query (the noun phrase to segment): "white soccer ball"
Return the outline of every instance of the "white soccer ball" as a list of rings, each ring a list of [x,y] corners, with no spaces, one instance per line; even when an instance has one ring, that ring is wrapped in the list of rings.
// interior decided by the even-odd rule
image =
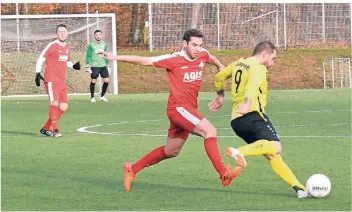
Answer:
[[[309,178],[306,183],[306,188],[310,196],[318,198],[322,198],[327,196],[330,192],[331,188],[331,182],[327,176],[322,174],[315,174],[310,177]]]

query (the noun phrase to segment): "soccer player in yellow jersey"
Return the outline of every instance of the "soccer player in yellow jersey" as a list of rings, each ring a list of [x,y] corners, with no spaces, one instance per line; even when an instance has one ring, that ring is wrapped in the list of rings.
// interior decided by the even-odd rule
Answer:
[[[226,154],[236,160],[237,164],[244,168],[246,164],[245,156],[251,156],[264,155],[268,160],[273,170],[296,191],[298,199],[308,197],[308,193],[305,188],[297,179],[280,155],[282,148],[279,138],[269,118],[266,114],[265,109],[267,102],[267,71],[274,63],[276,56],[276,48],[271,42],[263,41],[258,44],[254,49],[252,57],[240,59],[232,63],[215,76],[215,87],[218,95],[209,105],[210,111],[218,111],[222,106],[224,99],[225,80],[232,77],[232,117],[231,126],[235,133],[248,144],[237,149],[230,147],[226,149]]]

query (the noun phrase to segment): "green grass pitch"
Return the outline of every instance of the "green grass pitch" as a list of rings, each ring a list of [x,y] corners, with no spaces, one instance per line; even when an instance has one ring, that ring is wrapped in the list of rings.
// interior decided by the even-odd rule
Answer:
[[[165,143],[168,124],[166,113],[167,94],[144,94],[109,96],[109,103],[98,102],[93,104],[89,102],[89,96],[71,96],[70,108],[60,121],[60,128],[64,137],[56,139],[39,135],[39,130],[47,120],[48,100],[42,97],[24,98],[2,98],[1,139],[2,146],[1,177],[1,210],[51,211],[58,210],[70,211],[149,210],[189,210],[235,211],[282,210],[288,211],[315,210],[334,211],[338,210],[351,211],[351,89],[338,89],[333,90],[273,91],[269,93],[267,111],[282,140],[284,159],[303,184],[312,174],[321,173],[325,174],[332,180],[332,190],[328,197],[321,199],[296,199],[294,191],[275,174],[264,157],[247,157],[248,165],[241,175],[233,181],[231,187],[223,188],[217,175],[205,153],[202,139],[194,136],[190,137],[179,157],[164,161],[139,173],[130,193],[125,192],[122,185],[123,167],[124,161],[135,161],[154,148]],[[231,99],[227,92],[225,104],[221,111],[215,113],[208,111],[207,104],[216,95],[213,93],[201,93],[199,99],[200,110],[218,129],[220,149],[222,153],[227,146],[239,147],[245,143],[236,137],[230,128]],[[78,128],[94,133],[79,133]],[[223,154],[224,159],[227,163],[232,161]]]

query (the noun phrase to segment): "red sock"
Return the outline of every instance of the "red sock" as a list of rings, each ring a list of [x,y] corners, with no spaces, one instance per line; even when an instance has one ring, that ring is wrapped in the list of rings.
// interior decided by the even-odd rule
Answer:
[[[50,118],[49,117],[44,127],[43,128],[48,131],[49,130],[50,130],[52,122]]]
[[[52,127],[54,130],[58,129],[58,121],[61,117],[64,111],[62,111],[59,107],[51,105],[50,108],[49,117],[52,123],[51,122],[52,126]]]
[[[133,164],[133,172],[136,174],[144,168],[155,164],[163,160],[168,158],[168,157],[165,152],[164,147],[165,149],[165,146],[161,146],[157,148],[150,152],[138,161],[137,162]]]
[[[219,174],[222,177],[226,171],[226,169],[222,160],[222,157],[219,152],[217,142],[217,138],[215,137],[211,137],[204,139],[204,144],[206,152],[213,165],[213,166]]]
[[[50,106],[49,109],[49,117],[46,123],[43,128],[46,130],[50,130],[51,128],[52,122],[50,118],[52,112],[53,106]]]

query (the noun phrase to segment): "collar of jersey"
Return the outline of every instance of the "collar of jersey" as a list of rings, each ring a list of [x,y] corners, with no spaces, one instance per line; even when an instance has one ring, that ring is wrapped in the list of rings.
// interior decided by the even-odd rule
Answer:
[[[185,48],[183,48],[180,52],[180,56],[183,56],[186,60],[190,61],[194,61],[198,59],[196,58],[192,60],[191,57],[190,59],[187,53],[185,52]]]
[[[57,39],[55,42],[59,44],[60,46],[64,47],[66,45],[65,41],[63,45],[62,46],[61,42]]]

